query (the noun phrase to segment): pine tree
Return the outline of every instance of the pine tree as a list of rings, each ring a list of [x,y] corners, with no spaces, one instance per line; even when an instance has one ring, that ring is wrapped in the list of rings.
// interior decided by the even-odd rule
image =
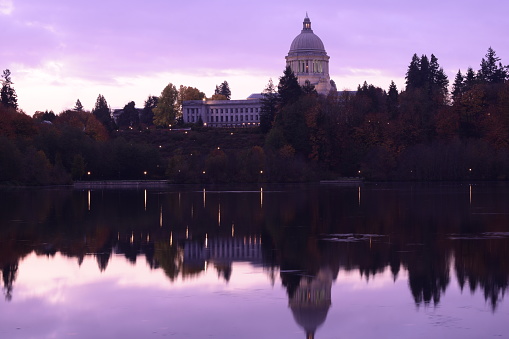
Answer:
[[[422,82],[421,79],[420,62],[421,64],[420,58],[416,55],[418,54],[414,54],[411,61],[406,74],[406,85],[407,89],[417,88],[421,87]]]
[[[477,74],[477,78],[480,82],[485,83],[493,83],[491,84],[503,83],[508,77],[508,73],[505,67],[500,63],[500,58],[496,56],[496,52],[490,47],[486,55],[485,54],[486,59],[483,58],[481,62],[481,68]]]
[[[82,112],[84,110],[83,106],[80,101],[81,100],[77,99],[74,109],[75,111]]]
[[[306,80],[304,84],[304,86],[302,86],[302,92],[307,95],[317,95],[317,92],[314,85],[313,86],[309,80]]]
[[[279,80],[278,89],[279,101],[280,107],[284,107],[286,105],[294,102],[298,100],[302,94],[302,90],[298,82],[298,80],[294,73],[288,65]]]
[[[393,80],[391,82],[387,96],[387,107],[391,118],[393,118],[398,115],[399,99],[399,94],[396,85]]]
[[[115,128],[115,124],[111,116],[111,112],[106,100],[101,94],[99,94],[95,105],[93,111],[92,109],[92,113],[97,119],[97,120],[101,122],[108,132],[112,132]]]
[[[456,75],[455,80],[453,85],[452,96],[452,100],[453,100],[455,104],[461,97],[463,93],[465,87],[464,78],[461,72],[461,70],[458,70],[458,72]]]
[[[473,87],[477,82],[477,76],[473,69],[470,66],[467,70],[466,77],[465,75],[464,82],[464,92],[466,92],[473,88]]]
[[[272,125],[276,112],[278,99],[278,95],[275,88],[271,78],[269,82],[263,92],[262,95],[260,113],[260,129],[263,133],[267,133],[272,127]]]
[[[228,100],[232,99],[231,98],[231,93],[228,82],[225,80],[222,84],[218,85],[216,85],[215,92],[214,94],[217,95],[223,95]]]
[[[157,105],[158,101],[158,97],[156,96],[149,96],[145,102],[144,103],[144,107],[141,113],[140,118],[140,123],[142,123],[148,125],[153,125],[153,119],[154,115],[153,110]]]
[[[12,86],[12,81],[10,77],[11,73],[9,69],[3,71],[2,79],[3,77],[2,83],[2,87],[0,91],[0,101],[5,107],[17,109],[18,108],[16,92]]]

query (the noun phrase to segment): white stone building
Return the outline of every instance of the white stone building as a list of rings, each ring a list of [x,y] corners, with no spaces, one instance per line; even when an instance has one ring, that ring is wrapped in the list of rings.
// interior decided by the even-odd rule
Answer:
[[[307,14],[303,23],[303,28],[301,32],[293,41],[290,47],[290,51],[286,57],[286,65],[289,66],[297,77],[300,85],[303,86],[307,79],[314,86],[318,93],[327,95],[331,89],[331,85],[329,73],[329,57],[326,52],[323,43],[319,37],[315,34],[311,28],[311,22]]]
[[[200,100],[184,101],[182,107],[184,123],[198,123],[200,116],[205,126],[216,127],[251,127],[258,126],[260,121],[259,115],[261,106],[261,94],[254,94],[245,100]],[[303,24],[303,28],[301,32],[293,41],[286,59],[286,65],[289,66],[297,77],[300,85],[303,86],[307,79],[314,86],[318,93],[327,95],[332,88],[329,73],[329,57],[326,52],[323,43],[319,37],[312,32],[310,18],[306,15]]]
[[[261,104],[260,100],[261,94],[254,94],[245,100],[196,100],[184,101],[182,106],[184,122],[189,123],[197,123],[201,117],[203,124],[210,127],[251,127],[258,126],[260,120],[259,116],[260,112]]]

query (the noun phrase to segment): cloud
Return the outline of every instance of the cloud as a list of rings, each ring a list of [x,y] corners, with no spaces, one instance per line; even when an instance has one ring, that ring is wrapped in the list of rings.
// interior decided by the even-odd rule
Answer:
[[[14,5],[12,1],[13,0],[0,0],[0,14],[7,15],[11,15],[14,10]]]

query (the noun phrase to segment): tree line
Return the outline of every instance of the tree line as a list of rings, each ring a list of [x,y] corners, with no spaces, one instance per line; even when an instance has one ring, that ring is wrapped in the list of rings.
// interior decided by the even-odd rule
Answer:
[[[476,73],[471,67],[465,76],[459,71],[449,96],[449,81],[436,56],[414,54],[406,72],[406,88],[399,92],[392,81],[388,91],[366,83],[359,85],[356,92],[331,92],[326,96],[317,95],[310,83],[300,87],[294,74],[287,67],[276,88],[270,81],[265,90],[260,121],[262,130],[267,133],[266,148],[293,153],[302,157],[324,176],[360,176],[373,180],[488,180],[509,178],[509,66],[503,66],[493,49],[489,48]]]
[[[56,115],[52,112],[36,112],[32,118],[19,110],[9,70],[3,71],[0,110],[0,139],[0,182],[36,184],[56,184],[86,179],[124,179],[163,178],[178,182],[270,182],[303,181],[358,176],[371,180],[502,180],[509,179],[509,70],[490,47],[476,72],[471,67],[463,74],[459,69],[449,94],[449,81],[436,56],[414,54],[406,71],[406,86],[400,92],[392,81],[387,91],[365,82],[354,91],[332,92],[320,96],[308,81],[301,87],[290,68],[286,68],[276,86],[270,80],[263,93],[259,128],[238,133],[218,148],[218,141],[234,131],[208,128],[199,123],[186,125],[194,130],[188,134],[160,135],[152,126],[166,128],[183,124],[181,110],[183,100],[203,100],[206,96],[198,88],[168,84],[159,96],[149,96],[140,110],[131,100],[120,112],[112,112],[104,96],[99,95],[93,109],[87,112],[78,99],[74,108]],[[212,100],[228,100],[231,96],[228,82],[217,85]],[[234,141],[250,133],[241,146]],[[141,133],[141,139],[128,131]]]

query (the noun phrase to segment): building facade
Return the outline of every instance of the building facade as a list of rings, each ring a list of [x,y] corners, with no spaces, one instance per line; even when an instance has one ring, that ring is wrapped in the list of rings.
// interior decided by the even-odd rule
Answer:
[[[244,100],[196,100],[184,101],[182,106],[184,122],[189,123],[197,123],[201,120],[205,126],[214,127],[254,127],[259,125],[260,119],[259,115],[261,107],[260,95],[255,94]]]

